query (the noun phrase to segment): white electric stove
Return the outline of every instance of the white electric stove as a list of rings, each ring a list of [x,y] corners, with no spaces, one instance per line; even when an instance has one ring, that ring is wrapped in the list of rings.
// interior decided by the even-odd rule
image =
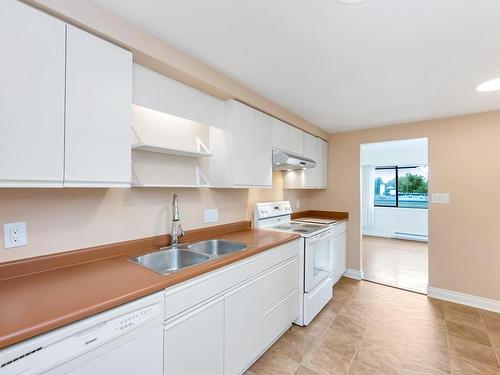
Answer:
[[[291,219],[292,211],[289,201],[278,202],[258,203],[254,205],[253,227],[286,232],[300,233],[300,245],[299,264],[300,268],[299,293],[299,316],[295,323],[302,326],[308,325],[327,303],[332,299],[333,293],[332,271],[333,249],[333,243],[332,239],[335,232],[334,223],[323,223],[305,222]]]

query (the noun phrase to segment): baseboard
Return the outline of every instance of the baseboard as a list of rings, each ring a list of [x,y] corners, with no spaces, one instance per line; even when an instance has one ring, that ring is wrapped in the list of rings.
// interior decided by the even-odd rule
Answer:
[[[498,313],[500,313],[500,301],[477,296],[462,293],[428,286],[427,296],[434,298],[448,301],[474,307]]]
[[[343,276],[346,277],[353,279],[359,280],[363,279],[363,275],[362,271],[353,269],[348,269],[344,274]]]

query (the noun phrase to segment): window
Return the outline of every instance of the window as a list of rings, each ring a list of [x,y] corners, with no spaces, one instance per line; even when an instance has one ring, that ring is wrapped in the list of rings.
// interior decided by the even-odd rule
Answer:
[[[428,208],[428,184],[427,167],[423,166],[392,166],[388,167],[377,167],[375,171],[375,198],[374,202],[375,206],[384,207],[417,208]]]
[[[381,167],[375,169],[375,206],[380,206],[397,207],[397,200],[396,179],[397,181],[396,172],[396,167]]]

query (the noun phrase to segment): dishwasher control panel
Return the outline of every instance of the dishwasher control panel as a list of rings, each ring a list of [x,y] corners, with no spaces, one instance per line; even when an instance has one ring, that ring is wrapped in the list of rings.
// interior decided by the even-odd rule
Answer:
[[[126,332],[134,328],[139,325],[149,321],[153,318],[159,313],[159,309],[158,305],[152,305],[137,311],[132,312],[114,319],[113,319],[112,323],[114,332]]]

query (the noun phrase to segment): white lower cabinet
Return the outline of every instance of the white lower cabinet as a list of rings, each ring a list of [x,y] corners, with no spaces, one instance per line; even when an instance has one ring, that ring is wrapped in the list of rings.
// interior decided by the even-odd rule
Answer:
[[[165,290],[165,312],[166,316],[164,342],[165,361],[164,366],[164,375],[184,375],[213,374],[236,375],[241,374],[277,339],[289,328],[298,315],[299,244],[296,240],[261,253],[205,275]]]
[[[347,270],[347,224],[345,221],[335,225],[335,234],[332,238],[333,244],[333,258],[332,275],[333,285],[337,282]]]
[[[246,282],[229,293],[225,297],[225,374],[240,374],[244,372],[253,359],[257,358],[262,350],[262,340],[261,336],[262,330],[262,277]]]
[[[262,316],[262,330],[263,346],[266,348],[270,346],[290,325],[290,321],[295,321],[298,315],[298,290],[294,290],[280,301],[265,311]]]
[[[194,374],[217,375],[223,374],[224,360],[224,297],[220,297],[196,306],[186,312],[182,313],[166,322],[164,333],[164,374]]]

